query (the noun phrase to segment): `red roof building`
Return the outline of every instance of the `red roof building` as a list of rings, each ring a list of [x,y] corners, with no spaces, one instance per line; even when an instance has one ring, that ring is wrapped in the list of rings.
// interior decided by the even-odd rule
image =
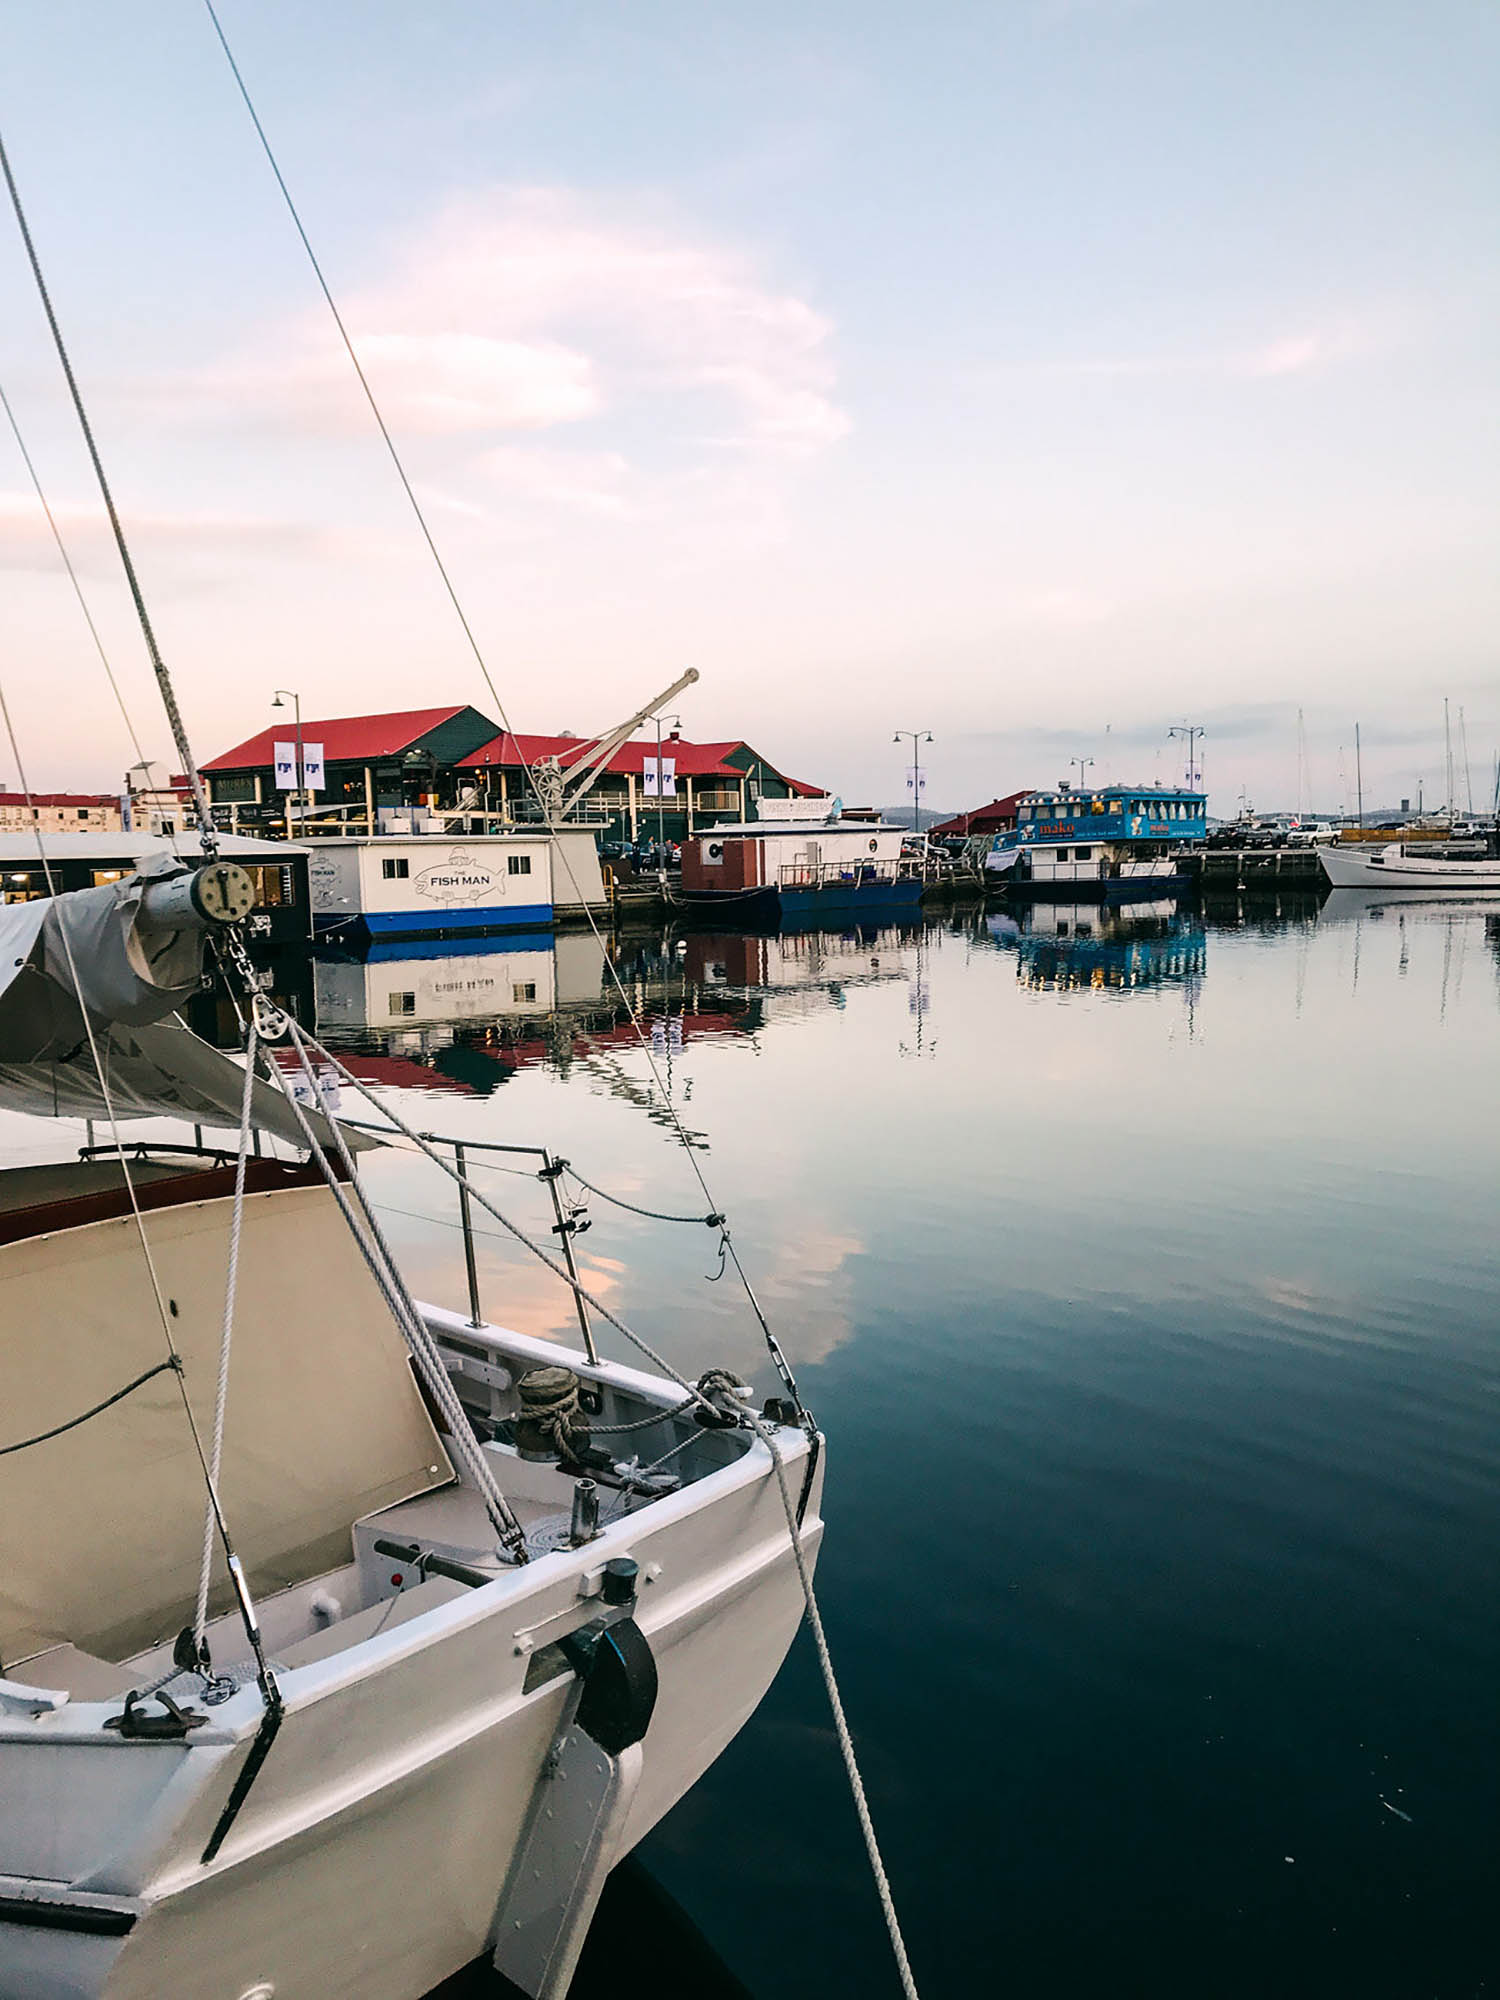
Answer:
[[[57,792],[34,792],[28,795],[0,786],[0,830],[9,832],[39,830],[45,832],[83,831],[118,831],[123,826],[119,795]]]
[[[495,734],[495,725],[466,705],[447,706],[323,720],[303,719],[300,725],[303,742],[321,744],[326,764],[380,762],[416,750],[436,749],[445,762],[456,754],[446,739],[449,735],[478,733],[482,742]],[[290,715],[202,766],[204,773],[223,773],[273,767],[274,744],[293,740],[297,724]]]
[[[455,808],[472,797],[474,820],[500,825],[539,817],[528,770],[554,756],[566,772],[590,753],[593,742],[575,735],[510,734],[468,706],[446,706],[366,716],[301,721],[303,746],[321,750],[325,771],[313,805],[316,812],[342,811],[344,822],[373,833],[384,811]],[[699,744],[672,733],[660,741],[664,766],[670,760],[669,789],[659,799],[654,785],[657,739],[653,733],[629,740],[615,751],[587,796],[585,819],[608,838],[683,837],[687,831],[726,820],[752,818],[757,799],[820,795],[820,789],[788,776],[741,739]],[[275,747],[295,741],[295,719],[283,719],[203,765],[212,800],[242,825],[271,827],[286,813],[287,793],[275,789]]]
[[[1029,789],[993,801],[986,805],[925,828],[928,837],[961,839],[974,835],[986,835],[1009,830],[1016,826],[1019,803],[1031,795]]]

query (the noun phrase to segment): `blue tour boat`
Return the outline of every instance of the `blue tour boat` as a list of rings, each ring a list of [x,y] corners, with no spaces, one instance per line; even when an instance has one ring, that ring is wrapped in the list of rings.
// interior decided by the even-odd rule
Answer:
[[[1095,790],[1074,791],[1065,782],[1052,791],[1033,793],[1020,803],[1016,826],[996,836],[984,863],[990,886],[1014,895],[1045,899],[1080,898],[1095,901],[1157,896],[1188,885],[1176,859],[1177,849],[1206,837],[1206,793],[1178,788],[1107,785]]]

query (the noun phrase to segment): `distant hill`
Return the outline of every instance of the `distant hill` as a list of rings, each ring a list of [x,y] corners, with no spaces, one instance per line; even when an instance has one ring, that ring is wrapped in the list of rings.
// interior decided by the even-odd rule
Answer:
[[[913,809],[910,801],[897,805],[886,805],[879,808],[883,819],[908,828],[914,825]],[[931,807],[924,802],[921,811],[921,824],[924,829],[955,816],[960,809],[946,809]]]

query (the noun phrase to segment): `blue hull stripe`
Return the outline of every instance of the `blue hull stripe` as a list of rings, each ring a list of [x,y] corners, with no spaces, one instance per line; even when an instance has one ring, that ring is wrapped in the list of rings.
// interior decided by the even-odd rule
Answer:
[[[347,916],[317,913],[314,920],[316,933],[321,936],[358,934],[361,930],[371,937],[417,937],[442,933],[447,935],[551,928],[554,912],[550,904],[532,905],[461,907],[430,911],[351,912]]]

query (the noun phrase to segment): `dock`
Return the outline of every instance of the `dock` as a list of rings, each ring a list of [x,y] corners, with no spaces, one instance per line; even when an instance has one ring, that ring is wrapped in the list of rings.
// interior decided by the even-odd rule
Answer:
[[[1178,851],[1172,856],[1182,874],[1190,878],[1200,890],[1261,888],[1273,891],[1284,887],[1316,890],[1326,883],[1315,848],[1216,848],[1195,847]]]

